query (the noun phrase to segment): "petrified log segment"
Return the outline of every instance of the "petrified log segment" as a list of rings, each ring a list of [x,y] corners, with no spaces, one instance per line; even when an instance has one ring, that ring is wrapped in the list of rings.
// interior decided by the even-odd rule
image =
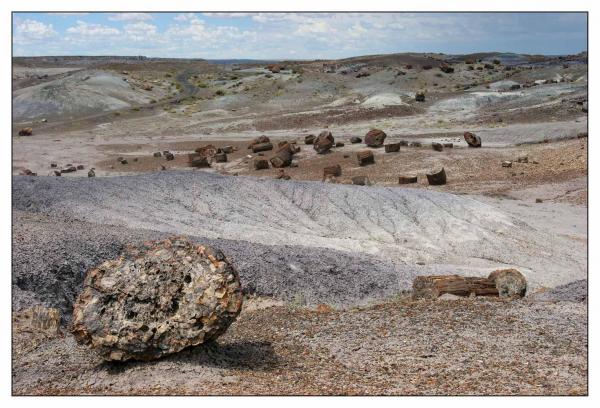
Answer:
[[[328,177],[329,176],[337,177],[341,176],[342,172],[341,166],[339,164],[335,164],[337,165],[328,166],[323,169],[323,177],[324,179]]]
[[[481,147],[481,138],[473,133],[469,132],[464,132],[464,138],[467,143],[470,147]]]
[[[436,171],[434,171],[431,173],[426,174],[427,179],[429,184],[432,185],[442,185],[446,184],[446,174],[444,169],[443,166],[440,170]]]
[[[368,150],[363,150],[365,151],[361,151],[357,152],[357,159],[359,166],[363,166],[375,163],[374,156],[372,152]]]
[[[72,331],[78,343],[90,345],[106,360],[123,361],[130,359],[151,360],[212,340],[224,333],[240,312],[243,298],[238,274],[220,251],[193,244],[185,238],[177,237],[161,241],[148,242],[138,247],[129,246],[119,258],[107,261],[86,274],[83,290],[76,300],[73,312]]]
[[[223,163],[228,161],[226,153],[222,152],[214,155],[213,158],[217,163]]]
[[[399,176],[399,184],[406,184],[417,183],[417,176]]]
[[[253,149],[254,146],[260,144],[270,143],[270,138],[264,135],[263,135],[256,138],[249,144],[248,149]]]
[[[314,150],[319,154],[324,154],[330,151],[333,146],[335,142],[333,135],[330,131],[322,131],[319,135],[315,140],[313,144]]]
[[[384,141],[387,136],[386,133],[381,130],[377,129],[371,129],[365,136],[364,140],[366,145],[370,147],[380,147],[383,145]]]
[[[253,152],[254,153],[271,150],[273,149],[273,145],[272,144],[267,142],[268,143],[255,144],[251,147]]]
[[[413,297],[417,299],[422,298],[434,299],[446,293],[458,296],[496,296],[506,298],[516,298],[525,296],[527,286],[525,277],[518,271],[514,269],[505,269],[492,272],[487,278],[475,277],[464,277],[457,275],[443,275],[421,276],[417,277],[413,282]]]
[[[253,162],[253,168],[256,170],[268,169],[269,167],[269,162],[265,159],[260,158],[256,158]]]
[[[271,165],[276,168],[286,167],[291,164],[293,155],[289,143],[280,148],[277,152],[274,157],[270,158]]]
[[[432,145],[432,149],[436,151],[442,151],[443,149],[443,145],[441,143],[433,142]]]
[[[191,167],[201,168],[210,167],[210,163],[208,161],[207,157],[195,153],[193,154],[189,154],[188,156],[188,160]]]
[[[400,150],[400,143],[389,143],[384,146],[385,150],[386,153],[399,152]]]
[[[305,136],[305,144],[309,145],[314,143],[314,142],[316,138],[314,135],[309,135]]]

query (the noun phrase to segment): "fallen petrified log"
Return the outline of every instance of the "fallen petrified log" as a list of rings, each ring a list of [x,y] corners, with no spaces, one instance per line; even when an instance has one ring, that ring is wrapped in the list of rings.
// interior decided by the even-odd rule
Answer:
[[[386,153],[399,152],[400,150],[400,143],[389,143],[384,146],[385,150]]]
[[[270,160],[272,166],[276,168],[286,167],[290,165],[292,161],[294,149],[289,143],[285,143],[284,145],[279,148],[274,156]]]
[[[175,237],[161,241],[147,242],[138,247],[128,246],[119,258],[107,261],[86,274],[83,288],[74,305],[72,325],[72,331],[78,343],[92,346],[105,360],[122,361],[131,359],[152,360],[214,339],[223,333],[240,313],[243,298],[238,274],[221,252],[208,247],[194,245],[184,237]]]
[[[273,145],[271,143],[268,142],[266,143],[255,144],[251,147],[253,152],[254,153],[271,150],[273,149]]]
[[[317,154],[324,154],[330,151],[333,146],[335,142],[333,135],[330,131],[322,131],[319,135],[315,140],[313,144],[313,147]]]
[[[373,164],[375,163],[374,156],[372,152],[368,150],[363,150],[365,151],[361,151],[357,152],[357,159],[358,163],[360,166],[364,166],[369,164]]]
[[[256,170],[268,169],[269,168],[269,164],[268,160],[261,158],[255,158],[252,164],[253,168]]]
[[[525,277],[515,269],[504,269],[492,272],[487,278],[477,277],[464,277],[457,275],[444,275],[422,276],[416,277],[413,282],[413,298],[418,299],[423,298],[434,299],[444,294],[450,294],[458,296],[493,296],[507,298],[519,298],[525,296],[527,285]]]
[[[251,140],[253,141],[249,144],[248,149],[253,149],[253,145],[254,146],[258,144],[270,143],[270,138],[264,135],[263,135]]]
[[[365,136],[364,140],[366,145],[370,147],[379,147],[383,146],[384,141],[387,136],[386,133],[381,130],[377,129],[371,129]]]
[[[434,171],[431,173],[426,174],[427,179],[429,184],[432,185],[442,185],[446,184],[446,174],[444,169],[443,166],[440,170],[436,171]]]

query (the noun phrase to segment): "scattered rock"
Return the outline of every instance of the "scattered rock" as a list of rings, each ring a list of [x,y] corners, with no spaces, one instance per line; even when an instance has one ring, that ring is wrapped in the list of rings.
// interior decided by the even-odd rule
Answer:
[[[509,168],[513,167],[512,166],[512,161],[502,161],[502,167]]]
[[[313,144],[316,138],[313,134],[305,136],[305,144],[308,145]]]
[[[544,201],[540,198],[536,198],[535,202],[537,203],[541,203]]]
[[[400,140],[399,142],[400,146],[407,146],[409,145],[408,141],[404,140]]]
[[[282,168],[281,167],[278,171],[278,175],[274,178],[278,179],[289,180],[292,178],[287,174],[286,174],[284,169]]]
[[[39,332],[52,337],[60,334],[60,327],[61,315],[60,310],[53,308],[48,308],[41,306],[35,306],[30,308],[24,309],[13,314],[13,330],[21,332],[27,331],[30,332]]]
[[[481,147],[481,138],[473,133],[469,132],[464,132],[464,138],[467,143],[470,147]]]
[[[376,163],[375,162],[373,152],[368,150],[365,150],[357,152],[357,159],[359,166],[363,166]]]
[[[90,169],[88,172],[88,177],[90,178],[95,177],[95,173],[94,169]]]
[[[193,153],[188,155],[188,160],[189,164],[191,167],[200,168],[205,168],[210,167],[210,164],[207,157],[197,153]]]
[[[76,171],[76,167],[72,166],[67,166],[61,170],[61,173],[69,173],[74,172]]]
[[[415,95],[415,101],[420,102],[424,102],[425,100],[425,92],[423,91],[417,91]]]
[[[381,130],[377,129],[371,129],[365,136],[364,140],[366,145],[370,147],[374,147],[377,148],[383,146],[384,141],[387,136],[386,133]]]
[[[448,148],[453,148],[453,143],[443,143],[443,147]]]
[[[175,157],[174,156],[171,152],[167,152],[163,154],[165,155],[164,156],[167,161],[171,161],[174,160]]]
[[[346,145],[342,142],[336,142],[335,145],[336,148],[344,147]]]
[[[52,168],[57,168],[57,163],[51,163],[50,166]]]
[[[330,131],[322,131],[319,135],[315,140],[313,144],[314,150],[319,154],[324,154],[329,152],[335,142],[333,135]]]
[[[260,144],[270,143],[270,141],[269,137],[263,135],[253,139],[253,140],[248,147],[248,149],[253,149],[253,146]]]
[[[439,67],[442,72],[447,73],[452,73],[454,72],[454,68],[453,68],[447,64],[446,63],[442,63]]]
[[[77,165],[76,168],[78,170],[84,170],[84,165]]]
[[[241,310],[243,296],[238,274],[221,252],[208,247],[194,245],[184,237],[176,237],[161,241],[148,242],[139,247],[128,246],[120,258],[107,261],[86,274],[82,291],[75,302],[73,313],[72,332],[79,343],[91,346],[107,361],[123,361],[131,359],[152,360],[213,340],[223,333],[236,318]]]
[[[213,156],[213,160],[218,163],[223,163],[228,161],[227,156],[227,154],[223,152],[219,153],[218,153]]]
[[[517,158],[517,162],[520,163],[528,163],[528,156],[520,156]]]
[[[61,176],[61,171],[59,170],[54,170],[55,177],[56,176]]]
[[[443,166],[440,170],[434,171],[430,173],[426,174],[427,179],[429,184],[432,185],[442,185],[446,184],[446,174],[444,169]]]
[[[350,138],[350,140],[351,144],[355,144],[363,142],[362,141],[362,139],[360,137],[354,136]]]
[[[161,152],[155,152],[154,154],[153,152],[153,157],[157,158],[162,156]]]
[[[125,159],[123,159],[119,162],[123,165],[127,165],[128,163],[129,162]]]
[[[234,152],[234,150],[233,146],[225,146],[221,149],[222,151],[222,152],[226,154],[230,154]]]
[[[408,184],[417,183],[418,178],[416,177],[418,176],[399,176],[399,180],[398,184]]]

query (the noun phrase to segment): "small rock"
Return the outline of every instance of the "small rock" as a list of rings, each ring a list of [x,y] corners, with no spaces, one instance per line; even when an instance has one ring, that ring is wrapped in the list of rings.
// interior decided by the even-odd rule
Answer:
[[[433,142],[431,145],[432,145],[432,149],[435,151],[443,151],[443,145],[440,143]]]
[[[352,184],[362,186],[369,186],[372,184],[367,176],[355,176],[350,180],[352,180]]]
[[[517,162],[520,163],[528,163],[528,156],[520,156],[517,158]]]
[[[84,170],[84,165],[77,165],[76,168],[78,170]]]
[[[512,162],[510,161],[502,161],[502,167],[509,168],[513,167],[512,166]]]
[[[95,173],[94,169],[90,169],[88,172],[88,177],[90,178],[95,177]]]
[[[541,203],[544,201],[540,198],[536,198],[535,202],[537,203]]]

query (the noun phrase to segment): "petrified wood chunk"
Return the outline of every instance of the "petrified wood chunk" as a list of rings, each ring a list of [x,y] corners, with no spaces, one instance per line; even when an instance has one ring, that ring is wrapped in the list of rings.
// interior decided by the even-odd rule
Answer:
[[[444,169],[443,166],[440,170],[436,171],[434,171],[431,173],[426,174],[427,179],[429,184],[432,185],[442,185],[446,184],[446,174]]]
[[[481,147],[481,138],[473,133],[469,132],[464,132],[464,138],[467,143],[470,147]]]
[[[270,143],[262,143],[260,144],[256,144],[251,147],[253,152],[254,153],[271,150],[273,149],[273,145]]]
[[[417,176],[399,176],[399,184],[406,184],[417,183]]]
[[[325,178],[328,176],[332,176],[337,177],[341,176],[342,172],[341,166],[339,164],[335,164],[337,165],[328,166],[323,169],[323,177]]]
[[[365,136],[364,140],[366,145],[370,147],[380,147],[383,145],[384,141],[387,136],[386,133],[381,130],[377,129],[371,129]]]
[[[315,140],[313,144],[314,150],[319,154],[324,154],[330,151],[333,146],[335,142],[333,135],[330,131],[322,131],[319,135]]]
[[[358,163],[360,166],[364,166],[369,164],[373,164],[375,163],[374,156],[372,152],[368,150],[363,150],[365,151],[361,151],[357,152],[357,159]]]
[[[400,150],[400,143],[389,143],[384,146],[385,150],[386,153],[397,152],[401,151]]]
[[[242,295],[238,274],[221,252],[207,247],[195,245],[184,237],[176,237],[161,241],[148,242],[138,247],[128,246],[119,258],[107,261],[86,274],[83,288],[74,305],[72,331],[78,343],[90,345],[106,360],[124,361],[129,359],[152,360],[216,338],[224,332],[241,311]]]

